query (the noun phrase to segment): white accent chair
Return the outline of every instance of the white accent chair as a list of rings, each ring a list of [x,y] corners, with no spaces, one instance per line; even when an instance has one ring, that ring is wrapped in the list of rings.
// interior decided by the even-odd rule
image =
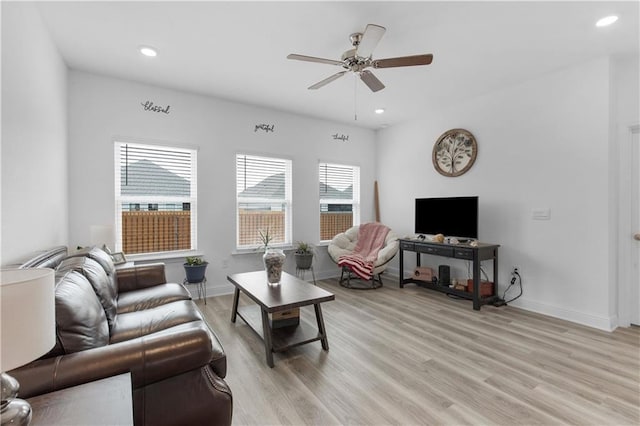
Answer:
[[[354,289],[373,289],[381,287],[383,283],[380,275],[385,271],[389,263],[397,253],[399,248],[399,241],[397,235],[391,230],[388,231],[384,245],[380,250],[374,264],[373,275],[371,281],[364,281],[352,275],[351,271],[346,267],[342,268],[340,280],[339,282],[341,286]],[[344,255],[348,255],[352,254],[357,242],[359,231],[359,226],[353,226],[344,232],[336,235],[331,241],[328,247],[328,253],[333,261],[337,264],[340,257]],[[357,278],[352,284],[351,278]]]

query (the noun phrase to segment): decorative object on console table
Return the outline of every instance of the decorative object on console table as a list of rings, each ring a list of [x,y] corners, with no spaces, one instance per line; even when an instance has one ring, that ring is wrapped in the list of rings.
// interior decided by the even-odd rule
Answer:
[[[480,287],[479,291],[481,297],[493,296],[494,294],[493,287],[493,282],[485,281],[481,281],[480,283]],[[474,279],[468,279],[467,282],[467,291],[471,293],[473,293],[473,289],[474,285],[473,284]]]
[[[1,386],[2,390],[0,412],[2,424],[23,425],[29,424],[32,414],[29,403],[17,398],[19,387],[18,381],[5,372],[26,364],[47,353],[55,344],[55,317],[54,270],[46,268],[34,268],[32,269],[9,269],[1,271],[0,290],[0,329],[1,343],[0,356]]]
[[[416,267],[414,271],[413,278],[417,280],[424,281],[432,282],[435,277],[434,271],[432,268],[428,267]]]
[[[438,139],[434,145],[432,153],[432,161],[435,169],[441,174],[448,177],[454,177],[459,176],[467,172],[473,165],[477,156],[477,143],[475,138],[469,131],[462,129],[451,129],[442,134]]]
[[[438,280],[439,284],[444,286],[448,286],[451,284],[450,279],[450,267],[447,265],[439,265],[438,272],[439,270],[438,276]]]

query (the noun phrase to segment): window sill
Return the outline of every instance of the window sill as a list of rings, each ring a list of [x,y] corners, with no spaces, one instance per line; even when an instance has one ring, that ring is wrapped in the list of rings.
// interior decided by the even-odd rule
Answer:
[[[255,248],[250,248],[248,249],[236,249],[231,252],[232,255],[257,254],[262,254],[265,252],[259,250]],[[275,246],[271,248],[276,249],[277,249],[285,251],[290,251],[294,249],[293,245],[287,245],[285,246]]]
[[[126,255],[127,261],[131,261],[135,263],[139,262],[162,261],[174,261],[177,259],[185,260],[183,259],[189,256],[202,256],[205,254],[201,251],[197,250],[187,250],[183,251],[178,251],[155,253],[147,253]]]

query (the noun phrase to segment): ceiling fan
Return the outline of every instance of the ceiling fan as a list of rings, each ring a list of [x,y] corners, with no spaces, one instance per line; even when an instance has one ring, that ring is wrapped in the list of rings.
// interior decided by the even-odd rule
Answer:
[[[348,50],[342,54],[342,61],[295,54],[288,54],[288,59],[337,65],[346,69],[312,85],[307,89],[318,89],[341,77],[350,71],[358,74],[363,82],[374,92],[381,90],[386,86],[371,72],[365,68],[375,68],[373,69],[425,65],[429,65],[433,59],[433,54],[425,54],[383,59],[372,59],[372,53],[386,31],[385,27],[373,24],[368,24],[363,33],[354,33],[349,36],[353,49]]]

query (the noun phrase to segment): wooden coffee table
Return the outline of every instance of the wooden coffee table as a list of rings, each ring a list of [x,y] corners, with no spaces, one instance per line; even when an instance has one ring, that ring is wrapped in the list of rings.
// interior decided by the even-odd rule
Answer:
[[[266,360],[270,367],[274,367],[273,352],[281,352],[293,347],[320,340],[323,349],[328,350],[329,346],[320,303],[335,300],[335,295],[323,289],[310,284],[283,271],[281,283],[274,286],[268,284],[265,270],[230,275],[226,277],[235,287],[231,322],[236,323],[236,316],[240,316],[248,326],[262,338],[265,344]],[[313,304],[315,310],[317,329],[302,322],[297,325],[274,329],[270,326],[269,315],[275,312],[285,311]],[[241,291],[257,304],[238,307],[239,297]]]

